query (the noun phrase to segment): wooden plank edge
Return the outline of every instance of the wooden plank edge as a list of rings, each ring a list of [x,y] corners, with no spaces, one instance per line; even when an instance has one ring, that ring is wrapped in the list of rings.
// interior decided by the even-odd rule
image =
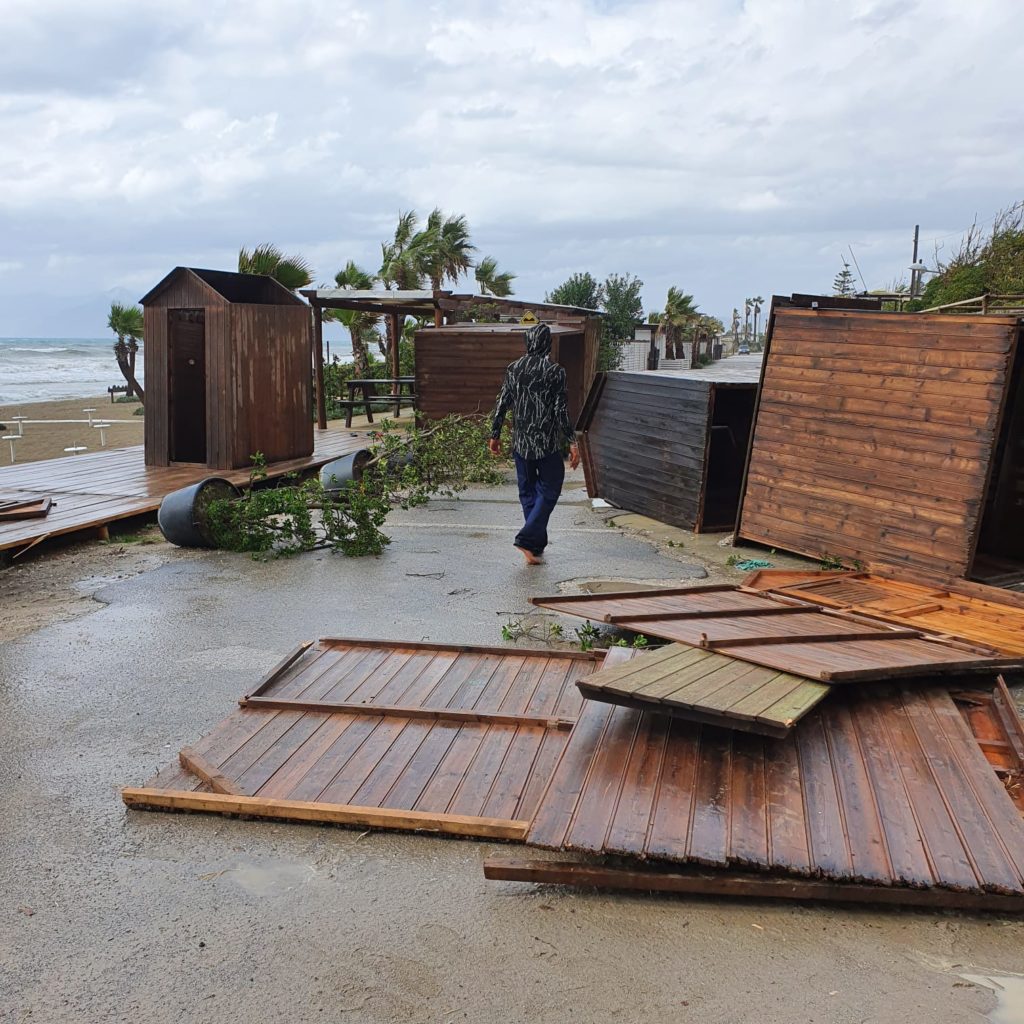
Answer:
[[[368,647],[378,649],[391,649],[406,648],[418,650],[475,654],[495,654],[511,657],[533,656],[593,662],[603,660],[605,651],[591,651],[585,652],[538,648],[520,648],[512,646],[503,647],[490,645],[452,644],[437,643],[425,641],[403,641],[366,638],[336,637],[321,637],[318,643],[334,646]],[[259,695],[254,693],[249,696]]]
[[[527,821],[477,817],[383,808],[242,796],[140,787],[124,787],[121,793],[123,802],[130,808],[187,811],[247,816],[301,822],[325,823],[373,828],[435,832],[443,834],[520,841],[524,839],[529,826]]]
[[[564,885],[592,888],[694,895],[915,906],[933,909],[948,908],[1016,913],[1024,913],[1024,896],[981,892],[964,892],[934,888],[888,887],[730,872],[696,872],[690,873],[618,868],[578,862],[491,856],[484,860],[484,877],[491,880]]]

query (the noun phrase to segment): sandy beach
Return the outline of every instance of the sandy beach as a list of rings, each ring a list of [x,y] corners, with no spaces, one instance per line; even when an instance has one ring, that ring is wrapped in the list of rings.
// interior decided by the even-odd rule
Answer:
[[[138,403],[111,403],[108,396],[98,397],[0,405],[0,423],[3,427],[2,435],[18,434],[18,424],[12,417],[20,415],[29,417],[23,425],[23,434],[15,443],[15,462],[22,463],[65,457],[65,447],[84,445],[90,453],[101,449],[100,431],[89,425],[86,409],[94,408],[93,422],[108,422],[112,425],[104,430],[107,449],[143,444],[143,416],[133,414],[139,407]],[[10,444],[0,440],[0,467],[11,464]],[[70,421],[78,422],[37,422],[35,421]]]

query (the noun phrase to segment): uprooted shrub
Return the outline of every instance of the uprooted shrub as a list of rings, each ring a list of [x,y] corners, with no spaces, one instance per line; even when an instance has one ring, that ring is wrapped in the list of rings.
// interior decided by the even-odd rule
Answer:
[[[226,550],[251,552],[255,558],[267,558],[326,548],[350,556],[379,555],[391,539],[381,530],[391,509],[421,506],[433,497],[452,497],[472,483],[498,483],[503,479],[501,468],[487,450],[488,429],[484,419],[452,416],[423,428],[413,426],[397,427],[387,421],[371,436],[370,455],[355,478],[336,489],[326,489],[318,478],[301,481],[294,475],[284,478],[275,486],[268,486],[265,459],[255,455],[250,487],[240,498],[212,500],[206,510],[206,527],[215,545]]]

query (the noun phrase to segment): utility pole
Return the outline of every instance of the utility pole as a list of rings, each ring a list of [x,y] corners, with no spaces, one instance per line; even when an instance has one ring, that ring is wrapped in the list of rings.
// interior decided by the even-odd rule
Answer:
[[[919,271],[911,269],[910,295],[911,299],[916,298],[918,286],[920,279]],[[915,224],[913,244],[913,249],[912,266],[916,266],[918,262],[919,226]]]

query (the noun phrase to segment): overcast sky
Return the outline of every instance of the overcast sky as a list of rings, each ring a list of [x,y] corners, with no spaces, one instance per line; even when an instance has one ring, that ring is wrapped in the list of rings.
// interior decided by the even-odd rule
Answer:
[[[948,248],[969,224],[1024,196],[1024,105],[1020,99],[1024,17],[1021,0],[645,0],[436,2],[285,2],[62,3],[49,0],[0,0],[0,335],[102,335],[110,293],[138,297],[176,264],[233,269],[239,246],[271,241],[308,257],[324,282],[349,258],[374,269],[400,209],[465,212],[480,250],[517,274],[516,294],[537,299],[574,271],[632,272],[643,278],[646,308],[660,307],[671,283],[693,293],[702,309],[726,319],[746,295],[828,290],[850,244],[869,287],[885,286],[907,272],[914,224]]]

